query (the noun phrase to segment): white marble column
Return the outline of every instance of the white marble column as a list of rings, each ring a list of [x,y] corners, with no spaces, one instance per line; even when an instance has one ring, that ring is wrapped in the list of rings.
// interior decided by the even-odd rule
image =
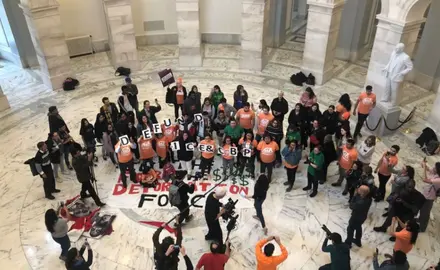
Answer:
[[[112,64],[116,68],[121,66],[133,69],[131,70],[136,70],[140,69],[140,65],[135,36],[133,20],[132,15],[131,0],[103,0],[103,4],[106,17],[109,39],[109,44],[111,51]]]
[[[201,34],[200,31],[199,0],[176,0],[177,23],[178,33],[179,59],[179,66],[202,66]]]
[[[43,83],[52,89],[60,89],[64,80],[68,77],[74,77],[71,69],[70,58],[61,23],[59,9],[59,3],[55,0],[22,0],[20,5],[23,10],[29,30],[35,49],[38,61],[41,71],[41,75]]]
[[[10,105],[6,96],[7,95],[4,95],[2,90],[0,87],[0,112],[5,110],[11,107],[10,106]]]
[[[299,18],[301,18],[305,19],[307,15],[308,8],[307,4],[307,0],[294,0],[297,1],[298,15]]]
[[[323,84],[333,76],[333,61],[335,57],[335,52],[338,39],[342,11],[344,3],[344,0],[336,0],[323,2],[322,0],[308,0],[309,8],[307,22],[307,28],[302,68],[303,72],[307,75],[311,73],[315,76],[317,84]]]
[[[431,112],[429,117],[428,118],[428,123],[431,127],[433,129],[437,132],[440,132],[440,110],[437,108],[440,108],[440,85],[439,88],[437,90],[437,94],[433,105],[432,106]]]
[[[267,47],[270,40],[269,34],[270,20],[270,10],[271,0],[242,0],[242,23],[240,67],[241,69],[245,69],[261,71],[264,68],[268,61],[268,56]]]

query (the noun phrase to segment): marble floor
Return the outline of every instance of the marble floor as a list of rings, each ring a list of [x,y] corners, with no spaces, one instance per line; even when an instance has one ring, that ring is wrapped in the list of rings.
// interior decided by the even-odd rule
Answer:
[[[37,70],[23,70],[4,62],[0,63],[0,83],[11,104],[11,109],[0,113],[0,142],[4,150],[0,158],[0,269],[64,269],[59,259],[59,247],[51,238],[44,225],[44,213],[48,208],[55,207],[58,201],[73,197],[78,193],[80,186],[72,173],[62,176],[63,182],[56,185],[63,191],[57,196],[57,202],[44,199],[41,179],[31,176],[27,166],[22,163],[35,154],[37,141],[45,140],[48,131],[47,108],[51,105],[56,105],[72,132],[73,137],[79,139],[79,120],[84,117],[93,122],[104,95],[115,101],[123,80],[115,76],[106,52],[93,55],[72,59],[73,67],[81,84],[78,90],[67,92],[53,92],[42,85]],[[238,63],[240,48],[236,46],[206,45],[203,67],[193,68],[179,68],[178,63],[178,46],[157,46],[141,48],[142,69],[132,74],[133,82],[139,86],[139,100],[158,98],[164,109],[158,114],[159,118],[171,118],[174,114],[172,108],[164,104],[165,94],[157,75],[158,70],[171,67],[176,76],[182,77],[186,86],[197,85],[204,96],[208,95],[210,88],[216,84],[220,85],[228,99],[232,99],[232,94],[237,84],[244,85],[254,103],[263,98],[271,101],[279,90],[283,90],[291,108],[298,101],[302,90],[289,82],[290,75],[299,70],[303,45],[299,42],[287,42],[282,48],[272,50],[270,62],[262,72],[240,70]],[[278,269],[305,269],[316,270],[321,265],[329,262],[329,255],[321,252],[321,245],[325,234],[319,227],[325,223],[330,229],[345,236],[346,228],[350,213],[346,198],[341,195],[341,189],[327,185],[321,186],[317,197],[310,199],[302,189],[306,180],[303,172],[298,174],[294,191],[286,193],[283,184],[285,176],[283,169],[276,169],[267,200],[263,206],[269,234],[279,235],[289,251],[289,257]],[[93,269],[106,270],[153,269],[153,247],[151,239],[154,228],[140,224],[139,220],[165,221],[178,211],[136,208],[116,208],[109,205],[104,209],[117,214],[113,233],[98,240],[89,240],[95,253]],[[254,209],[240,209],[239,228],[231,233],[233,253],[225,269],[255,269],[254,247],[256,242],[264,236],[259,224],[252,217]],[[335,103],[341,94],[347,92],[354,99],[361,89],[366,73],[365,65],[334,61],[336,77],[322,86],[316,87],[320,104],[324,107]],[[371,263],[373,252],[377,246],[382,253],[393,251],[387,235],[373,232],[371,228],[383,222],[381,215],[386,205],[382,203],[373,203],[367,220],[364,225],[363,247],[351,249],[352,269],[372,269]],[[420,235],[416,246],[409,255],[411,269],[423,270],[440,258],[440,223],[432,221],[429,231]],[[417,133],[405,134],[402,129],[390,136],[380,138],[373,161],[374,165],[387,147],[398,143],[402,148],[400,155],[400,165],[411,164],[416,167],[418,186],[420,186],[421,170],[419,164],[424,154],[413,144]],[[409,127],[415,132],[421,128],[432,104],[434,94],[409,84],[405,86],[404,116],[416,105],[418,109],[416,116],[405,128]],[[191,259],[195,265],[202,254],[209,249],[203,237],[206,232],[202,210],[194,210],[195,220],[184,229],[184,244]],[[105,202],[118,173],[110,163],[100,160],[96,172],[101,197]],[[433,220],[438,221],[440,217],[440,207],[436,204],[433,211]],[[330,184],[336,178],[337,166],[332,166],[330,170]],[[81,238],[74,246],[83,243]]]

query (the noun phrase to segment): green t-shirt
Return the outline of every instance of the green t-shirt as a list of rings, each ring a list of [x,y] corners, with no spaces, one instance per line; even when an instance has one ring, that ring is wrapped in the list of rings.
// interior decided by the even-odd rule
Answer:
[[[231,138],[235,139],[239,139],[242,135],[244,131],[242,127],[238,125],[237,124],[235,128],[232,128],[229,124],[224,130],[224,134],[227,136],[231,136]]]
[[[213,105],[214,105],[216,109],[217,109],[217,108],[220,103],[220,101],[224,96],[223,92],[214,92],[211,97]]]
[[[309,156],[309,158],[310,162],[315,164],[318,168],[318,170],[322,170],[324,165],[324,156],[322,153],[316,154],[312,151]],[[314,176],[317,169],[316,169],[310,165],[308,167],[308,173],[309,173]]]
[[[287,140],[291,142],[295,140],[299,143],[301,143],[301,135],[299,131],[293,132],[295,131],[289,131],[291,132],[287,132],[286,137]]]

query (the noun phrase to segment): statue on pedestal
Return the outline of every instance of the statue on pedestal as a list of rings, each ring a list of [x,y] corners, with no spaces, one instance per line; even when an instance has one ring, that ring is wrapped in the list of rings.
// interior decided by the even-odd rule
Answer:
[[[393,52],[387,65],[382,71],[386,79],[386,87],[381,99],[381,102],[391,103],[392,106],[397,106],[397,96],[399,89],[400,85],[404,79],[404,76],[410,72],[413,68],[413,64],[410,57],[404,51],[405,46],[402,42],[396,45],[396,46]]]

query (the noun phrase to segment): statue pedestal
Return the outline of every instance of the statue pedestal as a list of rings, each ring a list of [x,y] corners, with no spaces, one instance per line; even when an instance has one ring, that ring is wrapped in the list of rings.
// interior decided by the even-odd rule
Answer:
[[[371,128],[375,128],[382,116],[383,116],[389,128],[396,128],[399,124],[399,119],[401,112],[400,107],[396,106],[392,106],[391,103],[378,102],[375,108],[371,111],[367,120],[368,126]],[[392,134],[396,131],[392,131],[386,128],[384,120],[383,119],[377,128],[373,133],[378,137],[382,137],[386,135]]]

